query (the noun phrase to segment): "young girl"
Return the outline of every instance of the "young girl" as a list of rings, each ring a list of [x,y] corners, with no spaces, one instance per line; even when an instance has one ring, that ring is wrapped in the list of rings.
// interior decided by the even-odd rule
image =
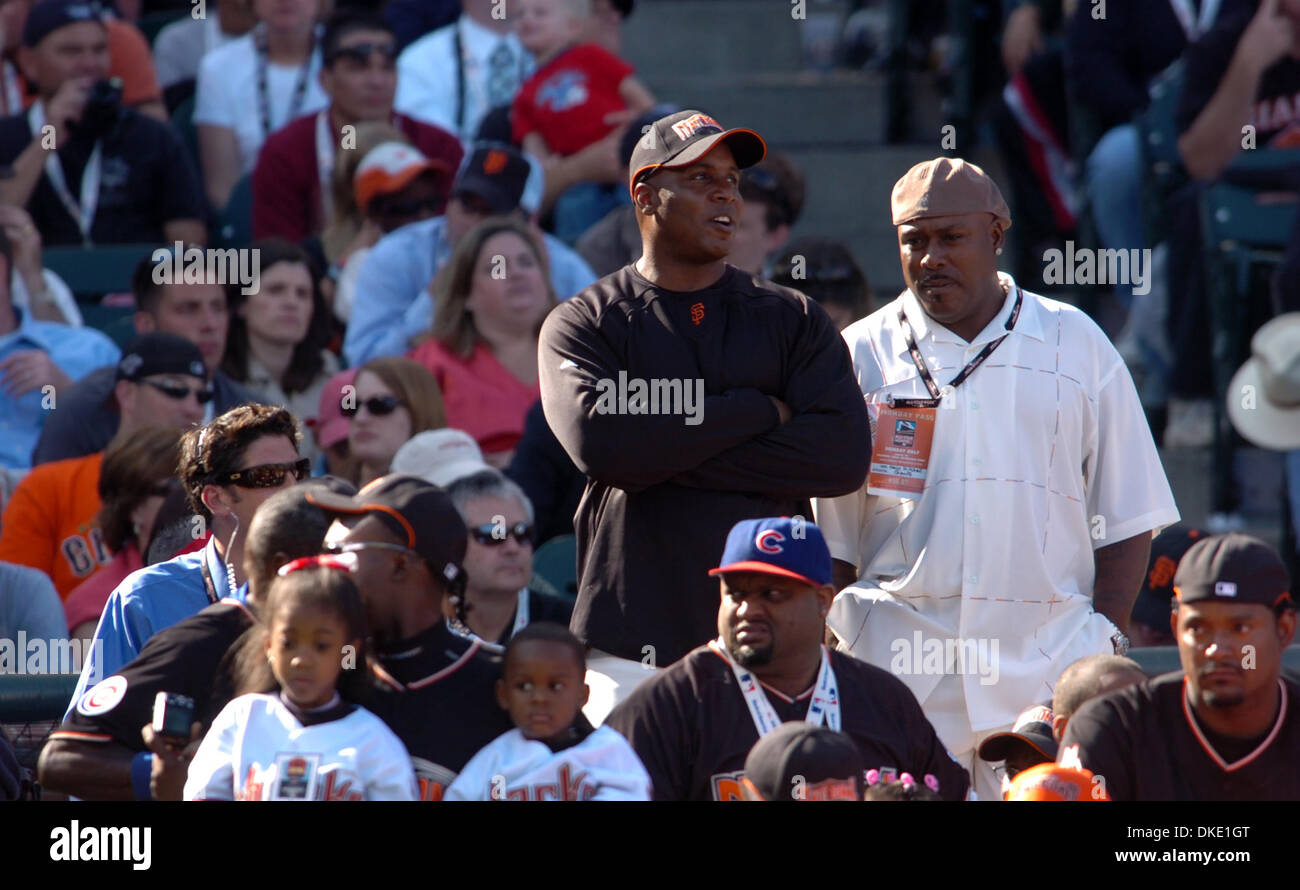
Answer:
[[[563,625],[538,621],[523,628],[507,645],[502,679],[497,682],[497,699],[517,727],[484,746],[469,762],[444,794],[444,800],[651,800],[650,776],[628,742],[617,732],[605,726],[594,730],[581,712],[589,691],[585,681],[585,648]]]
[[[296,560],[282,567],[270,589],[265,615],[266,631],[252,638],[243,653],[257,656],[241,688],[277,690],[269,694],[251,693],[236,698],[217,716],[191,763],[184,792],[185,800],[414,800],[417,792],[410,758],[402,743],[378,717],[356,704],[367,678],[364,644],[366,634],[363,607],[358,590],[349,575],[350,563],[340,557],[320,556]],[[274,679],[264,676],[267,665]]]

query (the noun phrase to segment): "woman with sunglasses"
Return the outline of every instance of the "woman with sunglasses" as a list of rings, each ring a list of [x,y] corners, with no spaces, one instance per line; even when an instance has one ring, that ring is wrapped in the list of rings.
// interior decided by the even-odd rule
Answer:
[[[302,423],[315,419],[324,385],[339,370],[337,357],[326,349],[332,333],[332,319],[316,283],[309,257],[303,249],[277,238],[254,242],[250,248],[259,251],[260,267],[256,292],[246,296],[239,287],[229,287],[229,331],[222,371],[241,383],[263,403],[287,407]],[[313,461],[319,455],[312,439],[305,435],[300,446],[304,455]]]
[[[537,363],[538,333],[547,314],[556,304],[543,252],[529,227],[508,218],[487,219],[469,231],[457,246],[451,258],[431,286],[436,312],[431,336],[411,352],[411,356],[430,370],[440,385],[447,405],[448,425],[468,432],[478,443],[489,465],[504,468],[522,435],[527,411],[540,398]]]
[[[110,594],[127,575],[144,567],[144,556],[159,510],[168,494],[178,486],[175,471],[178,455],[179,431],[160,427],[144,427],[125,437],[119,436],[105,453],[98,480],[98,490],[101,506],[93,524],[100,530],[104,548],[113,554],[113,559],[73,590],[64,603],[71,638],[90,640]]]
[[[214,208],[225,208],[238,181],[253,170],[262,144],[274,132],[301,115],[315,113],[330,102],[319,82],[322,57],[317,38],[317,23],[329,10],[330,0],[253,0],[252,6],[258,22],[251,32],[207,53],[199,67],[193,121],[197,129],[202,172],[207,195]]]
[[[348,479],[360,487],[388,473],[393,458],[399,448],[416,433],[447,426],[442,394],[437,382],[426,368],[408,358],[390,357],[374,360],[362,366],[356,376],[353,394],[345,391],[342,412],[349,420],[348,438],[350,469]]]

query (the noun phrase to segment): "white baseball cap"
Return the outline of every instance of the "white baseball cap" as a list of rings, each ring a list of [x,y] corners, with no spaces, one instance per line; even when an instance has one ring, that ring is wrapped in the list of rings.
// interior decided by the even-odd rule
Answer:
[[[398,449],[391,463],[390,472],[418,476],[444,489],[457,479],[491,468],[483,459],[481,450],[472,437],[462,430],[445,428],[421,432],[409,440]]]
[[[1277,316],[1258,329],[1251,341],[1252,357],[1237,371],[1229,385],[1226,402],[1228,416],[1232,424],[1243,437],[1261,448],[1279,451],[1300,449],[1300,311]]]

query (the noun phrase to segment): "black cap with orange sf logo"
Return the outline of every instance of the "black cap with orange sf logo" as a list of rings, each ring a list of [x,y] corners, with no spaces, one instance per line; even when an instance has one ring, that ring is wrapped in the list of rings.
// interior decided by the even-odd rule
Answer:
[[[685,110],[659,119],[649,126],[642,138],[638,140],[629,164],[629,188],[633,187],[638,180],[663,167],[673,168],[686,166],[697,161],[719,144],[725,142],[731,149],[738,168],[744,169],[759,163],[766,155],[766,144],[757,133],[748,129],[725,130],[713,117],[696,110]]]

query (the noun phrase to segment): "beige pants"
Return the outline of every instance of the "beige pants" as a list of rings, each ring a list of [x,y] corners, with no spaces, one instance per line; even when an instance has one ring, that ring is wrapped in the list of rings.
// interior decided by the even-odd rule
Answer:
[[[589,702],[583,707],[583,712],[593,726],[600,726],[611,710],[626,698],[638,685],[654,675],[658,669],[638,661],[621,658],[593,648],[588,654],[586,680],[590,690]]]
[[[1013,728],[1013,724],[975,732],[970,728],[961,675],[950,674],[943,677],[922,708],[942,742],[971,777],[971,786],[981,801],[1002,801],[1001,773],[994,768],[1001,764],[984,761],[978,755],[978,749],[983,740],[997,732],[1007,732]]]

